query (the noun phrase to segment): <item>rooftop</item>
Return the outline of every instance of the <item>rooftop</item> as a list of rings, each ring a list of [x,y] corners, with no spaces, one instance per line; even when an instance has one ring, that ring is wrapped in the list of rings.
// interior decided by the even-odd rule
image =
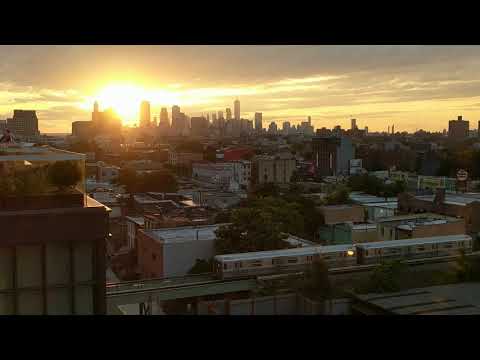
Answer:
[[[408,290],[400,292],[381,294],[377,294],[355,295],[356,300],[368,305],[373,309],[386,313],[401,315],[480,315],[480,283],[475,282],[473,283],[464,283],[427,287]]]
[[[445,195],[445,199],[444,203],[452,205],[464,206],[469,204],[475,201],[480,201],[480,193],[464,193],[460,194],[447,192]],[[416,199],[430,202],[434,202],[435,195],[422,195],[418,196],[415,196]]]
[[[53,161],[76,160],[85,160],[87,155],[67,151],[45,146],[34,146],[31,144],[16,144],[5,147],[0,147],[0,162],[5,161]]]
[[[215,231],[220,227],[219,223],[214,225],[196,226],[177,227],[175,228],[168,228],[149,230],[143,230],[144,233],[157,241],[165,244],[172,243],[179,243],[195,241],[202,240],[212,241],[216,238]]]
[[[380,197],[361,192],[352,192],[349,196],[351,200],[355,202],[364,205],[362,204],[383,203],[390,203],[394,202],[394,203],[398,202],[396,197],[388,197],[390,198]]]

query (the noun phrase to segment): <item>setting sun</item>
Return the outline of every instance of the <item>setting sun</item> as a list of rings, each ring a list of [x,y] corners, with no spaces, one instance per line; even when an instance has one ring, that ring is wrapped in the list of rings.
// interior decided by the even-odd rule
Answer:
[[[98,92],[95,96],[89,97],[87,101],[81,107],[85,109],[91,109],[94,101],[98,101],[101,111],[111,107],[120,117],[124,124],[130,125],[138,122],[140,103],[145,100],[151,102],[153,107],[162,107],[160,106],[170,107],[173,105],[181,105],[179,94],[171,91],[157,89],[153,90],[148,90],[139,86],[128,84],[113,84],[105,87]]]

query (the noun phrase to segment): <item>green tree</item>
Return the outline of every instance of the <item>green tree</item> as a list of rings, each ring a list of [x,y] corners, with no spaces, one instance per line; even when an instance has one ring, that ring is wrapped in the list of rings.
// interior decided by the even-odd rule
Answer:
[[[188,272],[188,274],[198,274],[209,273],[213,272],[213,259],[205,260],[201,259],[197,259],[195,264]]]
[[[333,293],[333,287],[329,277],[327,264],[321,259],[317,259],[306,272],[303,287],[304,294],[309,297],[317,299],[326,300],[331,298]]]
[[[402,278],[405,274],[408,268],[404,263],[399,260],[394,261],[381,263],[374,269],[370,278],[370,291],[377,292],[391,292],[400,291],[402,283]]]
[[[176,192],[178,187],[177,182],[174,176],[170,172],[164,171],[158,171],[144,175],[139,179],[138,186],[138,191],[143,192]]]
[[[327,206],[328,205],[333,205],[346,204],[351,203],[351,201],[349,197],[350,191],[350,189],[344,185],[337,185],[332,191],[328,192],[324,200]]]
[[[51,184],[58,187],[60,190],[64,190],[77,184],[81,179],[82,175],[82,171],[76,162],[72,161],[58,161],[48,167],[48,178]]]
[[[122,168],[119,173],[119,175],[116,181],[119,184],[125,186],[127,194],[128,193],[134,193],[136,190],[138,183],[139,179],[138,179],[136,171],[132,169],[126,168]]]
[[[247,207],[236,209],[232,212],[231,225],[222,226],[217,230],[215,246],[217,254],[236,253],[242,252],[270,250],[283,248],[283,244],[282,240],[286,237],[286,233],[302,233],[304,230],[304,220],[299,210],[299,205],[295,203],[289,203],[284,200],[279,198],[268,197],[251,202]]]

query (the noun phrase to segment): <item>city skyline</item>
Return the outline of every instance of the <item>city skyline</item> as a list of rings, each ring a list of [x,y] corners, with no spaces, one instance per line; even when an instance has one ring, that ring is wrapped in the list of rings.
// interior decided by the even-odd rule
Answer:
[[[480,118],[480,77],[476,71],[480,61],[480,48],[473,46],[124,46],[3,46],[1,50],[5,55],[0,63],[0,119],[10,118],[14,109],[37,110],[40,132],[69,132],[72,121],[89,120],[94,101],[98,100],[102,110],[111,107],[120,114],[125,125],[139,124],[140,101],[149,101],[151,105],[151,117],[158,116],[162,107],[166,107],[170,113],[173,105],[179,105],[183,112],[193,117],[234,108],[234,100],[238,98],[241,103],[241,117],[253,120],[255,112],[262,112],[264,126],[274,120],[279,128],[284,121],[297,125],[311,115],[314,128],[341,126],[349,129],[352,116],[357,119],[358,128],[369,127],[370,131],[386,131],[387,125],[395,124],[395,130],[412,132],[421,128],[430,131],[441,131],[448,128],[448,121],[462,114],[473,126]]]

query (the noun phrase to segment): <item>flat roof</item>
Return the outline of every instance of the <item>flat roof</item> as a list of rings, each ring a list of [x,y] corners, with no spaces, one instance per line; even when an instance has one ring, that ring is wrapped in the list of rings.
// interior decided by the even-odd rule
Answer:
[[[355,295],[356,299],[380,309],[386,312],[398,315],[480,315],[480,282],[470,282],[464,283],[434,286],[412,289],[404,291],[391,293],[375,294]]]
[[[480,193],[465,193],[461,194],[447,193],[445,195],[445,199],[444,203],[452,205],[464,206],[469,204],[475,201],[480,201]],[[420,195],[415,197],[416,199],[430,202],[434,202],[435,195]]]
[[[221,224],[216,224],[214,225],[190,226],[147,230],[143,230],[143,232],[152,238],[159,242],[167,244],[170,243],[175,243],[188,242],[202,240],[208,240],[210,241],[216,238],[215,232]]]
[[[386,198],[384,197],[380,197],[373,195],[361,192],[354,192],[350,193],[349,198],[354,201],[361,204],[382,203],[386,203],[397,202],[397,197],[390,197]]]
[[[25,144],[17,144],[6,147],[0,147],[0,161],[17,161],[21,160],[34,161],[52,161],[75,160],[86,160],[86,155],[84,154],[76,153],[58,149],[47,146],[25,146]]]
[[[426,222],[430,222],[436,220],[444,220],[452,222],[462,221],[462,219],[457,218],[445,215],[433,213],[422,213],[420,214],[414,214],[398,215],[386,217],[377,220],[377,223],[383,223],[403,221],[412,220],[416,220],[421,221],[419,220],[425,219]]]
[[[383,248],[403,246],[409,246],[421,244],[440,243],[455,241],[462,241],[471,240],[470,236],[463,234],[458,235],[439,236],[433,237],[417,238],[401,240],[393,240],[377,242],[373,242],[357,244],[357,246],[362,248],[369,249]]]

